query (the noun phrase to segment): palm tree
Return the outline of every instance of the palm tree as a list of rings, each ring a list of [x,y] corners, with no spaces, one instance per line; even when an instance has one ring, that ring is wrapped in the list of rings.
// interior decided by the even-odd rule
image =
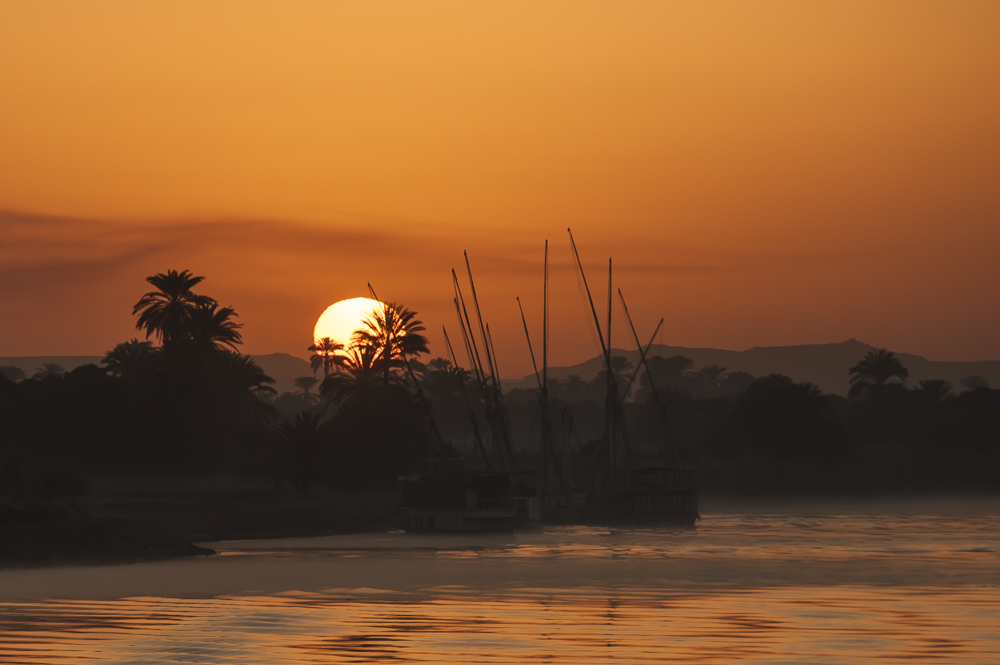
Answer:
[[[425,329],[420,320],[416,319],[416,313],[403,306],[393,303],[383,303],[382,308],[377,308],[363,319],[363,327],[355,332],[352,338],[352,345],[371,347],[379,358],[384,380],[389,384],[391,368],[399,365],[400,361],[429,351],[427,338],[421,334]]]
[[[232,320],[237,314],[232,307],[219,307],[215,300],[207,303],[200,303],[190,311],[188,325],[188,332],[191,341],[197,349],[204,352],[221,351],[227,348],[233,351],[237,351],[237,346],[242,344],[242,337],[239,330],[243,326]]]
[[[452,368],[452,363],[448,360],[442,357],[438,357],[428,361],[427,366],[432,371],[447,371]]]
[[[39,368],[33,376],[33,380],[40,380],[52,377],[57,377],[66,373],[65,369],[60,365],[56,363],[45,363]]]
[[[428,362],[428,371],[423,375],[422,384],[434,401],[443,401],[462,397],[464,388],[468,385],[471,379],[471,374],[466,370],[460,367],[453,366],[450,361],[443,358],[436,358]]]
[[[302,376],[296,378],[293,383],[297,387],[301,389],[303,395],[307,402],[313,404],[318,400],[318,396],[309,391],[320,381],[313,376]]]
[[[937,379],[931,380],[921,380],[917,391],[925,398],[927,402],[933,405],[937,405],[943,402],[947,399],[953,396],[952,387],[951,383],[945,380]]]
[[[274,379],[269,376],[250,356],[246,356],[234,351],[224,350],[218,355],[221,361],[220,366],[229,383],[239,387],[254,395],[275,394],[275,389],[267,384],[274,383]]]
[[[26,374],[21,367],[13,365],[6,366],[0,366],[0,374],[6,377],[14,383],[20,382],[26,378]]]
[[[274,379],[267,375],[261,367],[249,356],[245,356],[234,351],[223,350],[211,356],[211,363],[206,367],[214,376],[212,383],[220,397],[234,407],[245,409],[255,420],[264,421],[272,419],[277,413],[276,409],[263,399],[275,395],[276,391],[270,384],[274,383]]]
[[[344,360],[340,371],[327,376],[320,385],[320,393],[334,403],[353,403],[364,400],[380,386],[387,385],[379,381],[381,365],[378,348],[365,345],[352,345],[345,356],[341,356]],[[390,383],[401,383],[402,381],[395,373],[389,376]]]
[[[703,367],[695,373],[695,379],[698,383],[698,387],[707,395],[713,395],[717,393],[727,372],[727,368],[718,366],[716,363]]]
[[[623,356],[612,356],[611,361],[611,373],[614,380],[618,387],[619,391],[624,389],[628,380],[625,375],[633,366],[632,362]],[[607,373],[605,369],[598,372],[594,382],[595,386],[607,386]],[[622,398],[627,397],[622,394]]]
[[[180,271],[168,270],[166,274],[158,273],[145,279],[157,289],[146,293],[134,306],[132,315],[139,315],[136,325],[136,330],[145,330],[147,339],[154,334],[158,336],[165,347],[185,338],[188,333],[188,327],[194,311],[200,307],[214,304],[214,300],[206,296],[194,294],[191,289],[204,280],[204,277],[192,275],[188,270]]]
[[[578,402],[584,399],[587,383],[580,375],[572,374],[567,377],[563,386],[566,401],[571,402]]]
[[[853,400],[869,396],[881,395],[890,380],[896,378],[900,379],[900,384],[904,383],[908,375],[908,371],[894,354],[884,349],[876,349],[868,352],[862,360],[849,370],[851,386],[849,390],[848,397]]]
[[[330,370],[336,367],[343,367],[345,362],[344,356],[338,353],[344,350],[345,346],[329,337],[323,337],[307,348],[314,353],[310,357],[310,362],[311,368],[314,373],[322,366],[325,377],[329,376]]]
[[[979,388],[989,388],[989,382],[986,377],[979,375],[971,375],[962,378],[960,382],[967,391],[973,391]],[[1,372],[3,368],[0,368]]]
[[[107,353],[101,363],[111,375],[122,377],[135,376],[147,368],[156,352],[151,342],[134,339],[119,344]]]
[[[647,395],[651,393],[650,378],[652,379],[652,384],[662,389],[680,390],[689,388],[693,378],[693,361],[687,357],[676,355],[671,357],[655,356],[647,359],[646,363],[648,370],[652,373],[652,377],[647,377],[644,373],[640,380],[640,384]]]
[[[320,416],[307,409],[295,415],[293,422],[282,422],[277,429],[277,436],[284,450],[288,474],[294,486],[301,491],[308,491],[310,484],[318,475],[322,454],[322,449],[327,440],[326,429]]]

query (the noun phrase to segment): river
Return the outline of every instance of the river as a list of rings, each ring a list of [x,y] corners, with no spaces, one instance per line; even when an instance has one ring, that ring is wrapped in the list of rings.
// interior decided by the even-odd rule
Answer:
[[[694,530],[551,527],[503,535],[426,536],[391,533],[278,540],[211,543],[218,556],[130,565],[0,570],[0,663],[339,663],[343,662],[554,663],[832,663],[1000,663],[1000,516],[991,511],[969,514],[857,511],[806,515],[790,513],[709,513]]]

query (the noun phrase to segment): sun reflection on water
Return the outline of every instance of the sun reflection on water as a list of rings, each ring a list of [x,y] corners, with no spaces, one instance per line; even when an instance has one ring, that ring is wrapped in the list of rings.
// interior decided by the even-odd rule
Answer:
[[[771,588],[690,593],[637,588],[523,589],[486,594],[472,589],[433,589],[418,593],[336,590],[321,593],[223,597],[206,599],[133,598],[105,602],[53,601],[8,604],[2,608],[0,650],[3,662],[38,663],[115,662],[293,663],[394,661],[472,663],[566,662],[593,663],[612,658],[626,662],[756,663],[791,662],[854,663],[873,660],[889,663],[946,658],[950,662],[998,662],[1000,643],[996,628],[1000,605],[995,589],[880,588],[847,586]]]
[[[375,568],[363,586],[319,589],[289,588],[269,593],[208,594],[204,597],[134,596],[121,598],[42,599],[0,602],[0,662],[9,663],[314,663],[409,661],[442,663],[595,663],[613,660],[631,663],[816,663],[903,662],[1000,663],[1000,518],[852,517],[803,518],[734,516],[715,519],[696,531],[613,531],[590,529],[550,529],[497,539],[434,541],[389,534],[221,545],[231,556],[212,559],[213,570],[231,569],[251,560],[278,571],[302,561],[323,563],[309,572],[357,566],[359,557]],[[378,585],[381,569],[419,565],[439,570],[509,571],[508,578],[484,577],[474,584]],[[857,569],[908,566],[909,574],[880,583],[852,583]],[[541,562],[569,574],[556,586],[528,579],[524,571]],[[614,573],[630,567],[664,576],[642,582]],[[167,568],[140,568],[182,574],[193,569],[179,563]],[[787,561],[796,561],[797,573],[781,576]],[[802,570],[824,581],[801,582]]]

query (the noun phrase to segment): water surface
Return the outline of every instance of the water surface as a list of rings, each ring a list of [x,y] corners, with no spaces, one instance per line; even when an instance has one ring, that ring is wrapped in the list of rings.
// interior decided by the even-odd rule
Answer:
[[[212,544],[219,557],[123,566],[0,571],[0,663],[316,663],[405,661],[471,663],[560,662],[798,663],[921,662],[1000,663],[1000,516],[856,515],[797,517],[785,515],[710,515],[694,530],[551,528],[501,536],[416,536],[399,533]]]

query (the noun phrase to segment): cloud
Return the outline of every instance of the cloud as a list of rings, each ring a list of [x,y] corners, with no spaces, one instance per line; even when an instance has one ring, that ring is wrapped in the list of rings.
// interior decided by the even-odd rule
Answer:
[[[0,286],[18,289],[45,288],[67,281],[82,282],[106,278],[138,265],[151,266],[159,260],[198,263],[208,266],[221,263],[237,270],[266,267],[276,270],[303,270],[303,264],[313,261],[334,269],[336,263],[351,265],[368,257],[392,257],[394,265],[405,264],[411,269],[418,268],[408,257],[414,253],[425,256],[434,251],[435,238],[337,226],[331,227],[277,220],[242,220],[155,222],[118,222],[33,215],[0,210]],[[157,270],[178,266],[162,264]]]
[[[542,229],[535,238],[523,232],[436,227],[405,220],[339,214],[326,224],[277,219],[112,220],[73,218],[0,211],[0,355],[98,354],[134,334],[131,308],[146,289],[145,276],[171,269],[188,269],[206,277],[202,291],[237,309],[245,326],[248,353],[304,352],[316,315],[338,299],[366,295],[369,281],[383,298],[403,302],[422,315],[436,353],[442,352],[441,324],[454,325],[450,269],[454,267],[467,290],[463,250],[468,250],[484,315],[490,321],[499,352],[512,375],[530,369],[523,357],[524,339],[514,297],[520,295],[532,327],[541,305]],[[609,228],[599,235],[592,230],[576,235],[592,293],[602,303],[606,295],[606,256],[614,255],[615,277],[640,328],[668,315],[668,336],[678,343],[726,348],[858,337],[874,339],[881,329],[910,331],[912,320],[944,339],[944,323],[933,329],[928,298],[935,293],[922,286],[944,268],[916,271],[911,247],[869,245],[856,248],[753,245],[723,248],[652,239],[643,243]],[[552,326],[559,340],[552,352],[565,363],[591,353],[583,328],[591,326],[589,307],[581,298],[575,263],[563,232],[550,237]],[[981,279],[963,292],[960,283],[941,281],[934,307],[950,306],[959,317],[962,294],[980,299],[997,289]],[[995,316],[991,313],[969,331],[983,331],[980,347],[991,349],[987,332]]]

